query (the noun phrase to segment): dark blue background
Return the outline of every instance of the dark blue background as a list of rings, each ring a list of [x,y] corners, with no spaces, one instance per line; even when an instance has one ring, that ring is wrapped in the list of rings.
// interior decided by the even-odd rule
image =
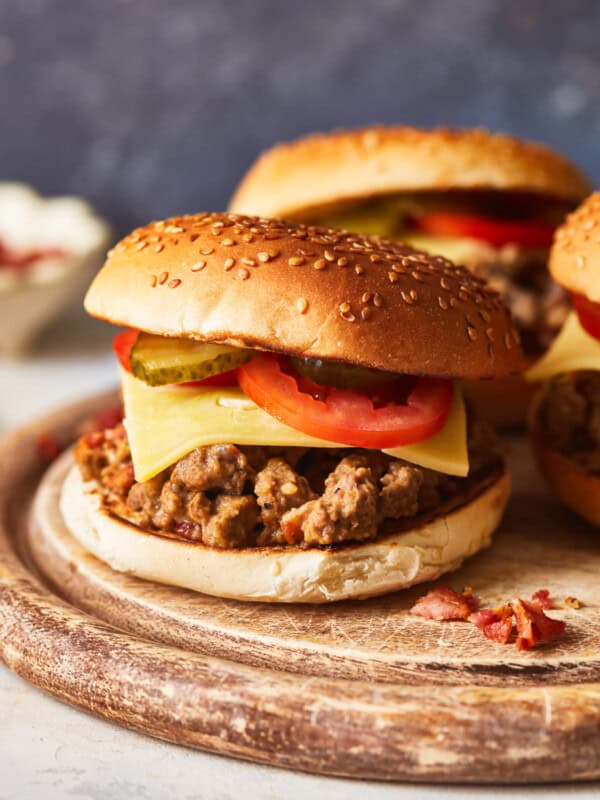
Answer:
[[[239,0],[0,0],[0,179],[24,179],[48,193],[72,192],[90,197],[121,231],[141,221],[179,211],[223,208],[240,174],[260,150],[275,142],[314,130],[380,121],[418,124],[484,125],[538,139],[562,148],[600,181],[600,3],[596,0],[381,0]]]

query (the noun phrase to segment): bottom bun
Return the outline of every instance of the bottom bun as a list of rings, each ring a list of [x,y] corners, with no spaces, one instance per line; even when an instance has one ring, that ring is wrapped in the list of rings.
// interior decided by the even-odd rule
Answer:
[[[510,477],[506,471],[470,502],[444,515],[423,522],[413,529],[383,536],[373,541],[328,549],[270,548],[249,548],[238,550],[222,550],[146,532],[101,510],[99,495],[92,486],[83,482],[77,469],[73,467],[64,481],[60,503],[62,515],[70,531],[86,549],[115,569],[147,579],[217,596],[249,601],[322,603],[351,598],[364,598],[397,590],[433,579],[459,566],[463,560],[489,544],[492,533],[499,523],[510,492]]]
[[[541,389],[534,401],[529,418],[529,430],[533,452],[541,472],[558,497],[566,506],[593,525],[600,527],[600,478],[584,470],[575,462],[556,450],[548,446],[540,429],[538,412],[543,393]]]
[[[500,430],[512,430],[524,428],[527,417],[528,409],[536,389],[535,385],[527,382],[522,375],[517,375],[489,380],[465,381],[464,386],[466,398],[478,416],[489,421]]]

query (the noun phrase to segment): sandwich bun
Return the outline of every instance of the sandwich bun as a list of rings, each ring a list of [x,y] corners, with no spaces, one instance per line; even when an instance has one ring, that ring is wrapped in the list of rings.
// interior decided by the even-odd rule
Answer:
[[[532,449],[537,463],[542,474],[558,498],[570,509],[593,525],[600,527],[600,478],[582,469],[578,464],[549,445],[540,424],[540,409],[545,387],[541,387],[535,396],[529,412],[529,432]]]
[[[113,568],[141,578],[217,596],[249,601],[292,603],[321,603],[354,598],[365,598],[407,588],[417,583],[432,580],[460,565],[462,561],[490,543],[491,535],[500,522],[510,491],[510,478],[506,471],[465,504],[443,515],[415,524],[414,528],[383,536],[374,541],[325,549],[285,547],[252,548],[224,550],[146,532],[103,511],[93,485],[84,483],[76,467],[72,467],[62,486],[60,508],[68,529],[87,550]],[[43,513],[43,498],[38,502]],[[57,474],[56,480],[62,480],[62,474]]]
[[[443,258],[418,251],[406,245],[342,231],[271,220],[227,214],[196,214],[155,222],[130,234],[112,250],[86,295],[85,306],[90,315],[118,324],[165,336],[183,337],[279,352],[302,357],[327,359],[394,372],[443,377],[480,379],[520,373],[523,362],[517,333],[509,314],[496,293],[486,288],[483,281]]]
[[[589,197],[570,215],[562,226],[557,229],[550,255],[549,266],[551,274],[556,282],[571,292],[582,295],[592,302],[600,303],[600,192],[596,192]]]
[[[482,129],[451,130],[446,128],[426,130],[400,126],[376,126],[363,129],[314,134],[291,142],[279,144],[263,153],[250,168],[236,190],[230,202],[229,211],[282,217],[299,215],[321,206],[385,194],[420,191],[473,190],[498,190],[540,195],[575,204],[591,192],[591,185],[585,175],[572,163],[549,147]]]

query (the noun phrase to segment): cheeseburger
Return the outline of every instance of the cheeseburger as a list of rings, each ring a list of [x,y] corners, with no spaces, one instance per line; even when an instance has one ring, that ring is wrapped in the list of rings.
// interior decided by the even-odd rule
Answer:
[[[564,503],[593,524],[600,526],[600,193],[596,193],[585,201],[557,232],[550,257],[550,270],[556,282],[571,294],[574,308],[557,338],[543,360],[537,363],[527,376],[532,380],[545,382],[535,400],[530,413],[530,428],[534,450],[541,470],[552,487]]]
[[[257,160],[240,184],[230,204],[230,211],[279,217],[401,240],[426,251],[438,253],[466,266],[497,290],[512,312],[530,363],[542,355],[565,320],[569,310],[568,297],[549,277],[545,262],[555,226],[592,190],[588,181],[574,165],[548,147],[481,130],[420,130],[403,127],[375,127],[369,129],[318,134],[272,148]],[[469,392],[480,411],[507,427],[523,421],[530,392],[521,377],[501,385],[488,383],[470,386]]]
[[[90,288],[84,305],[92,315],[128,329],[116,337],[125,415],[123,425],[83,436],[75,447],[75,464],[62,489],[61,510],[71,531],[89,550],[115,568],[147,578],[224,597],[275,602],[322,602],[388,592],[437,577],[489,543],[509,495],[509,477],[491,429],[466,410],[459,382],[507,376],[522,368],[518,334],[498,296],[465,269],[405,245],[336,230],[245,216],[206,213],[175,218],[139,229],[118,244]]]

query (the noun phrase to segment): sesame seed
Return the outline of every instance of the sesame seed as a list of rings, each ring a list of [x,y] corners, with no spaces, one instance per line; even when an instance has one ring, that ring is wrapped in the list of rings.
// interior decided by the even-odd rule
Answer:
[[[405,270],[400,264],[394,263],[391,266],[392,271],[399,274],[405,274]]]
[[[199,234],[195,233],[192,233],[189,238],[192,243],[196,241],[199,238]]]
[[[350,311],[346,312],[344,312],[340,311],[340,316],[346,321],[350,322],[354,322],[356,319],[355,315],[351,312]]]
[[[365,271],[363,266],[359,264],[357,264],[356,266],[355,264],[354,270],[357,275],[360,275],[364,273],[364,271]]]
[[[477,329],[471,326],[467,325],[467,334],[470,340],[472,341],[476,341],[478,337]]]
[[[241,260],[244,265],[249,266],[253,267],[256,266],[256,260],[252,258],[246,257],[242,257]]]
[[[148,243],[145,241],[140,241],[135,245],[135,249],[136,251],[140,251],[142,250],[148,246]]]
[[[192,273],[193,272],[198,272],[204,269],[206,265],[206,261],[202,260],[196,262],[191,268]]]
[[[444,310],[448,310],[449,306],[448,302],[441,296],[438,296],[438,303],[441,309]]]
[[[361,297],[361,301],[363,304],[367,304],[371,301],[372,297],[372,293],[370,292],[365,292]]]
[[[170,233],[180,233],[184,232],[184,228],[176,225],[173,225],[166,228],[166,231]]]
[[[209,255],[215,252],[213,247],[209,247],[199,251],[200,254],[203,255]]]
[[[250,272],[245,268],[240,268],[237,272],[237,277],[241,280],[246,280],[250,277]]]
[[[169,273],[165,271],[166,272],[161,273],[160,277],[159,278],[159,284],[162,285],[166,282],[169,276]]]
[[[373,303],[377,308],[382,307],[383,303],[383,299],[379,293],[375,293],[373,297]]]
[[[446,290],[450,290],[452,288],[451,284],[447,279],[446,277],[442,277],[440,280],[440,287]]]
[[[305,314],[308,308],[308,303],[306,299],[307,298],[301,297],[297,299],[296,304],[297,309],[300,314]]]
[[[327,261],[323,258],[319,258],[313,262],[313,267],[318,270],[322,270],[326,268],[327,264]]]
[[[229,247],[230,246],[234,246],[236,243],[236,241],[230,238],[223,238],[221,241],[221,245]]]
[[[152,275],[151,278],[151,287],[155,287],[157,284],[157,277],[156,275]]]
[[[224,264],[224,269],[225,271],[229,271],[234,267],[235,263],[235,259],[230,257],[229,257],[225,259]]]
[[[412,297],[412,294],[403,290],[402,289],[401,294],[402,300],[409,305],[410,305],[414,304],[415,300],[416,299]]]
[[[411,272],[412,279],[413,278],[416,282],[423,283],[424,281],[422,274],[415,270]]]
[[[349,259],[345,257],[341,257],[337,259],[337,265],[340,267],[344,267],[348,265],[349,261]]]
[[[330,250],[325,250],[323,256],[324,254],[324,257],[327,261],[332,262],[336,260],[335,254]]]
[[[583,269],[585,267],[586,261],[585,257],[583,255],[579,254],[576,258],[576,264],[579,269]]]
[[[506,349],[509,350],[512,348],[512,341],[510,335],[507,333],[504,338],[504,341]]]
[[[369,258],[372,263],[379,263],[383,261],[382,257],[378,255],[374,254],[370,254]]]
[[[255,237],[251,234],[246,234],[242,236],[243,241],[247,242],[245,243],[250,243],[254,242]]]
[[[156,253],[159,253],[164,249],[164,245],[160,243],[156,245],[154,249]]]
[[[400,280],[400,276],[395,272],[390,271],[389,273],[388,271],[388,278],[390,282],[390,283],[394,284]]]
[[[288,264],[291,266],[302,266],[305,262],[305,258],[300,256],[293,256],[288,259]]]
[[[212,227],[215,228],[222,228],[226,225],[225,224],[222,220],[217,220],[212,223]]]
[[[262,263],[266,263],[270,260],[272,256],[267,252],[266,251],[262,251],[257,254],[257,256],[258,260]]]
[[[182,282],[179,278],[175,278],[168,282],[168,288],[175,288],[179,286]]]
[[[495,334],[493,328],[489,327],[485,330],[486,335],[489,340],[493,342],[495,339]]]
[[[350,304],[348,302],[344,302],[339,305],[339,309],[340,313],[344,314],[349,312],[351,308]]]
[[[366,321],[370,319],[372,317],[372,313],[373,313],[371,308],[367,306],[367,307],[362,308],[361,312],[361,316],[362,320]]]

